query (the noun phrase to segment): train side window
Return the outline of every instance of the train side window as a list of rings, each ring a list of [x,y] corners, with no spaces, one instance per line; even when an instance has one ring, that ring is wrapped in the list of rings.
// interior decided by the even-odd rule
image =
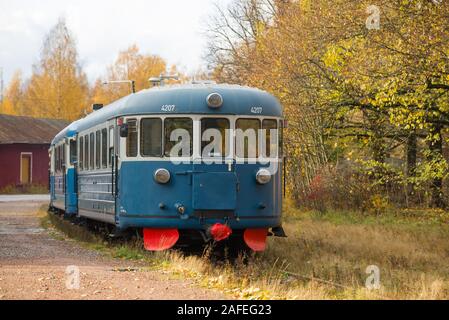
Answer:
[[[142,119],[141,124],[140,148],[140,152],[143,157],[162,157],[162,120],[158,118],[148,118],[146,119]]]
[[[276,157],[278,140],[277,136],[273,137],[272,136],[272,130],[277,130],[277,120],[270,120],[266,119],[268,120],[263,120],[262,124],[262,128],[265,135],[265,136],[266,137],[261,137],[262,140],[264,138],[264,150],[260,151],[263,152],[262,156],[265,157],[271,158],[272,157]]]
[[[95,156],[94,151],[95,153],[95,140],[94,133],[90,133],[90,150],[89,154],[90,158],[90,166],[89,166],[91,170],[93,170],[95,169],[95,165],[94,160]]]
[[[96,168],[99,169],[100,169],[101,159],[101,135],[99,130],[97,131],[96,132],[96,145],[95,160]]]
[[[59,174],[60,168],[60,164],[59,160],[60,158],[60,154],[59,150],[60,152],[59,146],[57,147],[55,147],[56,155],[56,172],[58,172]]]
[[[127,121],[128,127],[128,134],[126,142],[126,156],[129,157],[136,157],[138,153],[137,147],[138,149],[137,142],[138,137],[137,126],[137,120],[133,119]]]
[[[258,143],[258,135],[260,128],[260,121],[257,119],[244,119],[242,118],[237,120],[236,125],[236,156],[239,158],[256,158],[259,156]]]
[[[82,170],[83,170],[84,160],[84,137],[80,137],[79,140],[79,169]]]
[[[202,156],[209,157],[224,157],[229,154],[229,146],[226,145],[229,144],[230,127],[230,123],[228,119],[224,118],[205,118],[201,120],[201,152]],[[221,137],[221,141],[215,142],[215,133],[219,134],[221,135],[216,138]],[[207,146],[209,150],[204,150]],[[209,148],[212,147],[212,150]],[[214,151],[213,153],[210,151]]]
[[[65,161],[64,156],[64,145],[61,145],[60,148],[60,170],[63,171],[64,163],[65,163],[64,159]]]
[[[59,172],[59,148],[57,147],[55,147],[55,171],[58,172]]]
[[[62,147],[62,153],[63,151],[62,156],[63,154],[62,159],[62,167],[65,167],[66,163],[66,148],[67,150],[66,144],[63,144]]]
[[[113,166],[114,148],[114,129],[115,128],[111,127],[109,129],[109,166],[111,167]]]
[[[107,168],[108,160],[107,154],[108,150],[107,145],[108,141],[107,136],[107,130],[106,128],[101,130],[102,141],[102,149],[101,147],[102,153],[102,166],[103,168]]]
[[[74,165],[77,160],[77,141],[75,140],[71,140],[70,143],[70,151],[70,164]]]
[[[284,155],[284,124],[283,120],[280,120],[279,123],[279,157],[281,157],[281,159]]]
[[[85,135],[84,140],[85,145],[84,146],[84,170],[89,170],[89,136],[87,135]]]
[[[165,130],[164,141],[165,139],[164,151],[166,157],[174,156],[175,157],[188,157],[192,156],[193,150],[193,145],[192,141],[193,133],[193,120],[189,118],[166,118],[164,124]],[[173,137],[176,141],[171,141]]]

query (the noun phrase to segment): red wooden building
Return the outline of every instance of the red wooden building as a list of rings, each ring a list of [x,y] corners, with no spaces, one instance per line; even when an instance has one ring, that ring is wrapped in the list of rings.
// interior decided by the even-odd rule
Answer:
[[[42,119],[5,115],[0,114],[0,191],[7,187],[14,187],[30,185],[48,186],[49,173],[49,157],[48,150],[53,137],[69,124],[65,121],[49,119]]]

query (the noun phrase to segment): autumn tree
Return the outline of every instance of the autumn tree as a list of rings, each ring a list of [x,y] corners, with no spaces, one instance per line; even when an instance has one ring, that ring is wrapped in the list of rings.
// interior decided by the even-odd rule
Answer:
[[[331,165],[337,168],[342,161],[350,161],[353,168],[362,163],[362,174],[372,174],[368,181],[379,188],[367,190],[367,194],[390,191],[390,196],[398,198],[402,192],[390,186],[405,186],[407,197],[417,196],[412,191],[420,189],[431,196],[431,205],[443,208],[443,181],[448,172],[447,163],[443,156],[444,139],[447,122],[447,106],[448,6],[446,2],[411,0],[378,1],[374,7],[370,1],[326,1],[236,0],[229,8],[218,10],[216,28],[210,28],[209,59],[218,80],[257,86],[277,95],[285,107],[285,112],[290,124],[287,134],[287,145],[289,152],[289,183],[292,194],[300,202],[301,194],[308,195],[322,169]],[[360,180],[355,190],[345,190],[358,192],[363,189]],[[262,11],[264,16],[247,14]],[[343,192],[348,199],[350,192]],[[344,174],[340,168],[335,171]]]
[[[13,115],[27,115],[23,107],[23,97],[24,93],[23,89],[22,74],[20,71],[16,71],[13,76],[6,90],[3,109],[2,113]]]
[[[148,79],[151,77],[156,77],[165,72],[167,67],[166,63],[161,57],[154,55],[140,53],[136,44],[124,51],[120,52],[114,64],[110,65],[107,70],[106,75],[103,79],[97,79],[94,86],[92,95],[94,102],[106,104],[130,94],[130,84],[104,84],[105,80],[135,80],[136,91],[140,91],[149,87]]]
[[[60,19],[45,38],[41,55],[40,63],[33,67],[33,72],[25,93],[24,100],[24,107],[29,115],[37,117],[44,117],[71,120],[78,119],[82,114],[88,103],[88,85],[86,77],[79,64],[75,40],[68,28],[64,19]]]

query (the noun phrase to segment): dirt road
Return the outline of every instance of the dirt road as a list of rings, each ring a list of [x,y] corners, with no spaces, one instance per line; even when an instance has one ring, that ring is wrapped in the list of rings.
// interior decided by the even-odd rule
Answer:
[[[27,197],[25,201],[17,202],[13,199],[0,196],[0,299],[145,299],[178,299],[197,300],[220,299],[225,298],[219,293],[195,287],[189,280],[173,280],[161,272],[144,270],[141,266],[127,261],[123,261],[105,257],[98,253],[84,248],[74,242],[57,240],[50,236],[48,232],[40,227],[36,212],[43,203],[41,197]],[[66,269],[70,266],[75,266],[72,271]],[[79,269],[79,278],[75,277]]]

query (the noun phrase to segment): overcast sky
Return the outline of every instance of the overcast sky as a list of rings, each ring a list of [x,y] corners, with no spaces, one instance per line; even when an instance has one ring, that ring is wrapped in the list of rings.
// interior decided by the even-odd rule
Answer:
[[[0,0],[0,68],[3,67],[6,84],[16,69],[21,69],[25,76],[30,76],[32,64],[38,62],[44,36],[57,22],[59,17],[64,17],[76,40],[81,63],[91,82],[104,74],[105,67],[114,61],[118,52],[135,43],[139,46],[142,52],[156,54],[167,60],[169,64],[181,65],[181,70],[191,72],[203,66],[202,58],[205,48],[205,40],[202,34],[205,26],[205,21],[213,11],[213,0],[18,0]],[[219,0],[219,4],[227,4],[232,0]]]

